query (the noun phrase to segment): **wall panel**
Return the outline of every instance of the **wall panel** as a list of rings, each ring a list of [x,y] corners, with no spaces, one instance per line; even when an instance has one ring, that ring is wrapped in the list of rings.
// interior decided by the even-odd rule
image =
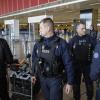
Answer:
[[[24,4],[24,8],[29,8],[29,4],[30,0],[23,0]]]
[[[37,6],[38,4],[38,0],[30,0],[30,6],[32,7],[33,6]]]
[[[9,0],[7,1],[5,0],[5,3],[6,1],[8,6],[7,7],[7,12],[12,12],[13,10],[13,0]]]
[[[48,0],[39,0],[39,5],[43,4],[48,3]]]
[[[23,4],[23,0],[18,0],[18,10],[20,10],[24,8]]]
[[[57,1],[55,0],[0,0],[0,15],[12,12],[23,9],[31,7],[38,6],[39,3],[39,5],[44,4],[50,2]]]
[[[18,9],[18,0],[12,0],[13,8],[12,6],[13,11],[19,10]]]

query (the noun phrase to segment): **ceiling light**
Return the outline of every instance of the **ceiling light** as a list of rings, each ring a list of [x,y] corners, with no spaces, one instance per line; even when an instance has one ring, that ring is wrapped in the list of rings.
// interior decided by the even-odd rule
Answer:
[[[100,23],[98,23],[97,26],[100,26]]]
[[[100,3],[93,3],[91,4],[89,5],[96,5],[100,4]]]

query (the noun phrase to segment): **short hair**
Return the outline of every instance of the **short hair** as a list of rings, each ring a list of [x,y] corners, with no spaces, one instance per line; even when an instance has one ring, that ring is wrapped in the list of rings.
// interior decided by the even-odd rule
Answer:
[[[53,28],[54,28],[54,23],[52,19],[50,18],[45,18],[41,20],[40,23],[47,24]]]
[[[76,28],[75,26],[76,30],[80,24],[85,25],[87,25],[82,21],[77,23],[76,24]]]

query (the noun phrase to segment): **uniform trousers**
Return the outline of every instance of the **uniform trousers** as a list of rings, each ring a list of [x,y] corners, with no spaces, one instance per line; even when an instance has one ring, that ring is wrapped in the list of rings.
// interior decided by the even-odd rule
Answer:
[[[82,73],[83,75],[83,76],[86,88],[87,100],[92,100],[93,96],[93,83],[91,79],[90,78],[90,65],[86,65],[79,63],[81,64],[75,65],[74,66],[74,80],[73,91],[73,95],[75,100],[80,100],[80,96],[81,98],[80,93],[80,88]]]

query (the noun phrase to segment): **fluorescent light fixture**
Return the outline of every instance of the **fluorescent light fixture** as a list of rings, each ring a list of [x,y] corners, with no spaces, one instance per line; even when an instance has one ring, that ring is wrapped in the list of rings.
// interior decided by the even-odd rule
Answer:
[[[5,26],[7,24],[14,24],[15,20],[13,19],[11,20],[5,20],[4,22]]]
[[[1,17],[0,18],[4,18],[13,16],[25,14],[37,11],[40,11],[49,9],[59,7],[68,5],[82,2],[87,1],[89,0],[75,0],[73,1],[63,3],[50,6],[39,8],[26,11],[18,12],[20,13],[15,13],[10,15],[6,15]]]
[[[92,3],[94,4],[89,4],[92,5],[99,5],[100,3]]]
[[[42,15],[40,16],[28,17],[28,23],[38,23],[44,18],[49,18],[53,19],[53,16],[48,15],[50,16],[46,15]]]
[[[100,26],[100,23],[98,23],[97,26]]]
[[[53,22],[56,24],[66,24],[66,22]]]

